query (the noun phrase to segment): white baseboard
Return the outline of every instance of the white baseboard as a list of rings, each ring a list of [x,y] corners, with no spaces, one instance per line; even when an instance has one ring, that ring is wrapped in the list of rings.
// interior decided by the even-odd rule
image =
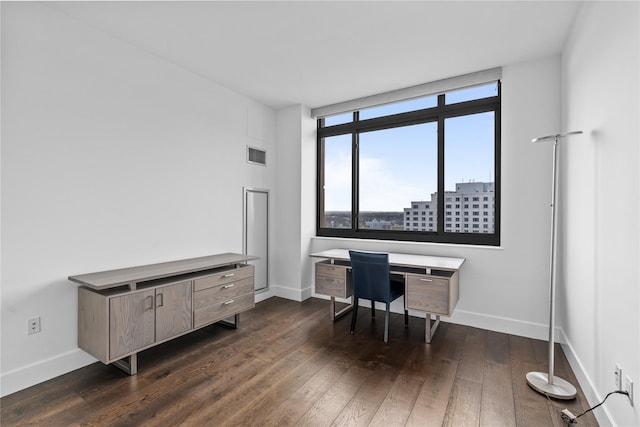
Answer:
[[[274,291],[273,287],[269,287],[269,289],[265,291],[261,291],[261,292],[255,294],[255,300],[254,298],[255,303],[258,303],[265,300],[275,296],[277,296],[275,291]]]
[[[306,300],[312,296],[312,289],[310,286],[306,288],[302,289],[296,289],[284,287],[285,286],[272,285],[270,289],[274,292],[274,296],[280,297],[291,300],[299,302]]]
[[[0,396],[3,397],[43,382],[93,363],[98,360],[81,350],[77,349],[67,353],[39,362],[11,371],[4,373],[0,376]]]
[[[560,330],[563,343],[562,345],[563,351],[572,369],[587,400],[590,406],[594,406],[602,401],[602,396],[597,391],[591,379],[573,348],[563,329]],[[605,404],[593,411],[599,425],[604,426],[611,426],[615,425],[612,417]]]
[[[454,323],[477,328],[540,340],[548,340],[549,332],[548,325],[530,322],[509,318],[479,313],[464,311],[459,309],[454,311],[453,316],[448,321]],[[556,338],[557,342],[561,342],[560,340],[561,336],[557,327],[556,330]]]
[[[442,317],[442,321],[488,330],[536,339],[544,340],[548,340],[548,325],[522,321],[514,319],[471,312],[456,309],[452,317]],[[403,303],[396,302],[391,305],[391,312],[403,314]],[[564,335],[560,333],[560,329],[556,327],[556,342],[563,343]],[[418,312],[410,311],[408,313],[412,316],[425,318],[425,314]],[[313,293],[312,297],[329,300],[327,296]],[[349,302],[349,299],[344,299],[336,298],[336,301],[343,302]]]

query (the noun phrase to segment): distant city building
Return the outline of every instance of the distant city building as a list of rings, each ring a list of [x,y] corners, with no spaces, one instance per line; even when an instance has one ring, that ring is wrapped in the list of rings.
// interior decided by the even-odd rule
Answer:
[[[378,230],[390,230],[392,227],[392,223],[389,221],[374,219],[370,221],[366,221],[366,227],[367,229]]]
[[[495,195],[493,182],[456,183],[456,191],[445,191],[444,228],[446,232],[481,233],[493,233],[495,228]],[[437,192],[431,194],[431,201],[411,201],[411,208],[404,208],[404,231],[437,231]]]

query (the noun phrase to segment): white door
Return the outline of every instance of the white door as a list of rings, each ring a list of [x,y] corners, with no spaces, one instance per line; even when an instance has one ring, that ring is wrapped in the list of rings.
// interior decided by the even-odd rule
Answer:
[[[259,257],[259,259],[251,262],[255,267],[255,276],[254,287],[256,291],[262,291],[267,290],[269,285],[268,264],[268,249],[269,245],[268,236],[268,198],[269,194],[267,190],[249,189],[245,188],[244,193],[244,253],[250,255]]]

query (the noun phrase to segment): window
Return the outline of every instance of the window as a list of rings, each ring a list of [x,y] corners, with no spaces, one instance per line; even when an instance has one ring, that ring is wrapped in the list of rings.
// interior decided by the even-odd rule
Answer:
[[[318,193],[317,232],[319,236],[499,245],[500,158],[500,82],[392,104],[368,108],[318,119]],[[488,210],[494,224],[475,233],[450,225],[452,202],[486,200],[495,197],[495,206]],[[424,219],[428,213],[428,227],[425,222],[418,223],[418,214]],[[384,230],[379,227],[380,222],[385,224]]]

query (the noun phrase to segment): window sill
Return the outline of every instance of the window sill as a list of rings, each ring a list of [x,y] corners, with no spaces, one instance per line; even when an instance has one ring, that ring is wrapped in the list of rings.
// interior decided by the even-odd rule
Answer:
[[[361,245],[366,242],[369,242],[373,244],[381,244],[403,246],[407,246],[430,247],[442,249],[445,248],[449,249],[454,248],[475,249],[504,250],[503,246],[483,245],[461,244],[445,243],[423,242],[407,241],[389,240],[367,239],[348,238],[338,237],[314,236],[310,240],[327,241],[344,242],[346,247],[351,243],[357,243]]]

